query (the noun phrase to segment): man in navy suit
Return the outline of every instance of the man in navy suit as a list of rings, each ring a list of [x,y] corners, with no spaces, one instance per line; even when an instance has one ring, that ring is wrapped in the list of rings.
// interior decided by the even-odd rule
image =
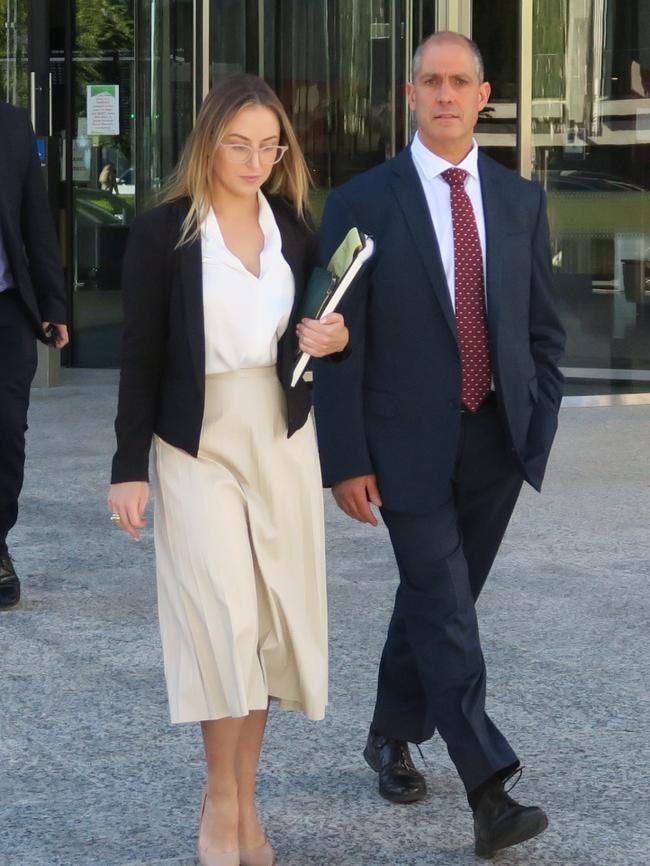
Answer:
[[[37,338],[60,349],[68,343],[64,282],[54,225],[38,158],[35,137],[26,111],[0,101],[0,276],[0,610],[12,607],[20,600],[20,583],[8,551],[6,536],[17,520],[19,494],[22,486],[30,386],[37,367]]]
[[[393,802],[412,802],[426,795],[425,781],[412,762],[407,743],[428,740],[437,728],[463,781],[473,813],[476,852],[483,857],[539,834],[548,824],[541,808],[521,806],[506,793],[505,783],[520,765],[516,754],[485,711],[486,675],[474,605],[491,567],[525,479],[539,490],[557,425],[563,379],[558,367],[565,337],[551,298],[552,273],[545,199],[542,188],[515,175],[479,152],[472,133],[490,93],[478,47],[459,33],[438,33],[424,41],[416,53],[407,97],[418,124],[413,143],[392,160],[349,181],[329,196],[320,233],[325,262],[352,225],[375,237],[376,252],[366,272],[347,300],[345,314],[351,334],[351,355],[344,365],[318,365],[315,380],[315,406],[324,478],[339,505],[351,518],[377,525],[371,505],[379,506],[393,545],[401,579],[380,666],[376,704],[364,757],[379,776],[379,792]]]

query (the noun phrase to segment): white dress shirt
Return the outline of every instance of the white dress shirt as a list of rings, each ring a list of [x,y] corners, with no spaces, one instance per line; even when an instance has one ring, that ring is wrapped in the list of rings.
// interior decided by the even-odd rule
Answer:
[[[456,166],[427,149],[416,132],[411,145],[411,155],[422,184],[431,216],[449,289],[452,305],[455,310],[454,245],[451,206],[451,190],[449,185],[441,176],[444,171],[450,168],[460,168],[468,172],[465,184],[465,189],[471,201],[476,221],[482,253],[485,285],[486,246],[485,241],[485,225],[480,178],[478,170],[478,144],[474,139],[472,148],[465,158]]]
[[[258,195],[259,207],[259,223],[264,235],[264,246],[260,258],[260,277],[254,276],[226,246],[215,214],[211,209],[202,227],[201,239],[206,369],[206,375],[255,367],[274,366],[277,356],[277,344],[287,327],[293,303],[295,288],[293,274],[281,251],[282,239],[270,205],[260,191]]]

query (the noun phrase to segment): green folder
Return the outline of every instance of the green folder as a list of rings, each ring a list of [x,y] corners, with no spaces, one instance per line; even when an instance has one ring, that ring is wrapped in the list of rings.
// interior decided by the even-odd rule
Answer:
[[[299,318],[319,319],[323,310],[333,293],[337,279],[327,268],[317,267],[311,274],[303,295],[300,307]]]
[[[338,280],[344,275],[351,265],[357,253],[363,248],[364,244],[362,240],[358,229],[354,227],[349,230],[346,236],[336,250],[331,258],[327,268]]]
[[[307,318],[318,319],[332,296],[339,281],[353,263],[355,256],[364,246],[358,228],[352,227],[331,258],[327,268],[316,267],[310,276],[302,298],[299,313],[299,318]]]
[[[361,234],[357,228],[352,227],[331,258],[327,268],[317,267],[310,276],[299,307],[298,317],[319,319],[327,313],[335,311],[342,298],[355,281],[368,260],[372,256],[374,249],[374,241],[372,237]],[[295,386],[302,376],[310,359],[309,353],[301,352],[294,366],[291,379],[291,388]]]

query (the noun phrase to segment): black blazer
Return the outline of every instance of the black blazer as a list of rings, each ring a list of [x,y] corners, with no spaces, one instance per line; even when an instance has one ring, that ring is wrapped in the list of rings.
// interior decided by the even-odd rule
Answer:
[[[112,483],[148,479],[148,457],[153,433],[193,456],[197,455],[204,409],[205,385],[205,362],[201,246],[200,239],[176,249],[182,223],[188,211],[188,200],[182,200],[162,205],[138,217],[131,226],[123,267],[123,297],[125,317],[118,408],[115,424],[117,447],[112,468]],[[297,311],[307,277],[319,259],[317,235],[295,212],[288,202],[276,196],[267,196],[282,236],[282,252],[293,273],[295,284],[295,299],[287,330],[278,344],[277,372],[287,399],[288,437],[304,425],[311,407],[311,387],[302,380],[294,388],[290,388],[291,371],[298,347],[295,331]]]
[[[349,360],[339,366],[318,364],[315,369],[314,400],[322,467],[325,484],[375,472],[384,504],[391,510],[430,512],[447,497],[460,435],[461,367],[455,317],[427,201],[408,147],[394,159],[349,181],[329,196],[321,227],[322,254],[325,261],[352,224],[375,237],[378,248],[363,278],[342,307],[350,333],[352,351]],[[551,297],[552,271],[545,198],[542,190],[479,152],[479,167],[486,228],[487,308],[490,350],[498,407],[512,450],[523,476],[539,489],[557,425],[563,379],[558,364],[564,348],[564,332]]]
[[[0,101],[0,230],[16,286],[33,322],[35,333],[41,340],[46,341],[41,322],[48,321],[62,324],[67,321],[65,287],[54,224],[43,179],[34,136],[28,114],[21,109]]]

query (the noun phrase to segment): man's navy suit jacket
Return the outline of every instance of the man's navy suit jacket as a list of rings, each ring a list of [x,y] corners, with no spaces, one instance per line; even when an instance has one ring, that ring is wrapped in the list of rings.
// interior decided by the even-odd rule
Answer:
[[[455,316],[428,205],[408,147],[395,158],[356,177],[329,195],[321,227],[321,257],[326,263],[350,227],[355,226],[374,237],[377,249],[367,269],[340,307],[351,333],[351,355],[340,365],[317,364],[315,375],[315,410],[325,486],[344,479],[375,473],[384,505],[391,510],[426,513],[447,499],[458,450],[461,419],[461,366]],[[563,379],[558,367],[564,346],[564,333],[551,296],[552,270],[544,190],[478,153],[486,231],[487,309],[491,361],[499,411],[514,458],[527,482],[539,490],[556,429]]]
[[[57,238],[37,151],[35,138],[27,111],[0,101],[0,230],[16,286],[30,316],[36,334],[42,341],[46,340],[41,323],[47,321],[61,324],[67,321],[66,302],[63,273],[59,258]]]

